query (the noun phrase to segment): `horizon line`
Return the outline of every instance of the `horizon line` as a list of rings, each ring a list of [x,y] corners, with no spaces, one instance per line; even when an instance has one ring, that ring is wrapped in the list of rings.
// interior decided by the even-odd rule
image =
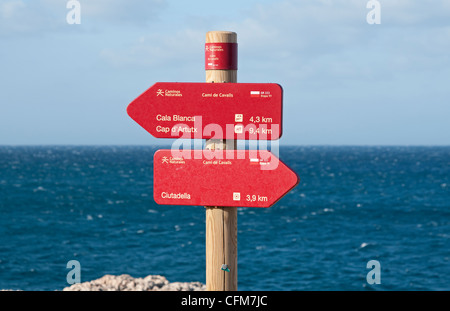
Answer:
[[[432,144],[428,145],[422,144],[284,144],[279,146],[280,148],[285,147],[450,147],[450,144]],[[156,144],[0,144],[0,147],[54,147],[58,146],[65,147],[63,146],[78,147],[140,147],[163,146],[170,146],[170,143],[160,143]]]

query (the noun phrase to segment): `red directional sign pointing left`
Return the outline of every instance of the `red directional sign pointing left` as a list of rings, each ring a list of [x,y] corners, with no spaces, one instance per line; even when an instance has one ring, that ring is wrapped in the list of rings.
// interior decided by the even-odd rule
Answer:
[[[127,111],[130,117],[156,138],[187,138],[210,139],[275,140],[280,138],[282,133],[282,89],[280,85],[273,83],[182,83],[158,82],[129,104]]]
[[[234,150],[216,151],[218,156],[213,157],[215,151],[203,150],[187,150],[183,151],[159,150],[154,154],[154,198],[157,204],[180,205],[223,206],[258,207],[270,207],[294,187],[298,184],[299,180],[298,176],[272,153],[268,151],[256,150]]]

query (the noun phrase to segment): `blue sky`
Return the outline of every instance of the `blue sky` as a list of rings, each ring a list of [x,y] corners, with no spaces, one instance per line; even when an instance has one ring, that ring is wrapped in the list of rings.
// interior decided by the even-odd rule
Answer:
[[[155,82],[204,82],[204,40],[206,32],[213,30],[237,31],[239,47],[238,82],[270,82],[282,84],[284,91],[284,126],[280,144],[322,145],[450,145],[450,0],[381,0],[381,25],[368,25],[366,17],[370,10],[366,8],[367,0],[239,1],[103,0],[81,0],[81,25],[69,25],[66,21],[66,0],[0,0],[0,144],[24,145],[29,144],[154,144],[167,142],[154,138],[127,116],[126,106]]]

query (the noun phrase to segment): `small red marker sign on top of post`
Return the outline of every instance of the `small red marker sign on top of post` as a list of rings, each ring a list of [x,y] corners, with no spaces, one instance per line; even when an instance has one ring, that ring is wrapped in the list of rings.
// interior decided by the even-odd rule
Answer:
[[[205,70],[237,70],[237,49],[237,43],[227,42],[216,42],[212,43],[205,43]]]
[[[282,133],[282,89],[280,85],[273,83],[170,83],[158,82],[129,104],[127,111],[130,117],[156,138],[181,138],[249,140],[276,140],[280,138]]]

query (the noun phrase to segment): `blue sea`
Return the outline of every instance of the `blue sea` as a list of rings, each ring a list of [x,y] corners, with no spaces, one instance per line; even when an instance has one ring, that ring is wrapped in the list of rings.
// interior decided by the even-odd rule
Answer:
[[[280,148],[279,157],[300,176],[300,184],[269,209],[238,208],[238,290],[267,290],[298,291],[321,290],[450,290],[450,147],[373,147],[292,146]],[[152,182],[153,154],[160,146],[0,146],[0,289],[43,290],[61,290],[67,286],[67,262],[75,259],[81,263],[81,282],[99,278],[106,274],[129,274],[134,277],[143,277],[152,274],[164,275],[171,282],[205,281],[205,209],[200,206],[159,206],[153,200]],[[380,284],[369,284],[366,278],[371,269],[366,266],[371,259],[380,262]]]

